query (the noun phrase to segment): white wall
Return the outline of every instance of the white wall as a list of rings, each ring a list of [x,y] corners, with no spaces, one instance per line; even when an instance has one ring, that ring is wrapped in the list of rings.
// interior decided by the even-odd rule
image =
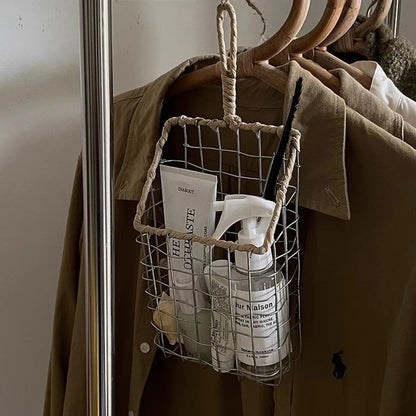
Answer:
[[[121,92],[152,80],[157,76],[165,72],[191,56],[207,53],[217,52],[215,10],[218,0],[192,0],[184,1],[154,0],[140,1],[118,0],[113,10],[114,44],[114,62],[115,92]],[[262,26],[259,19],[243,0],[233,0],[238,17],[239,33],[239,45],[253,45],[259,43]],[[276,2],[268,0],[258,0],[257,3],[268,20],[268,33],[272,34],[280,25],[288,14],[291,2],[287,0]],[[313,0],[318,4],[325,0]]]
[[[408,38],[412,42],[416,45],[416,30],[415,23],[416,3],[412,0],[402,0],[402,8],[400,30],[400,34]]]
[[[42,411],[56,287],[67,211],[75,162],[81,146],[81,120],[79,86],[78,15],[77,1],[51,0],[21,0],[4,4],[0,16],[1,59],[0,70],[0,192],[2,199],[0,217],[0,414],[10,416],[39,415]],[[134,1],[120,0],[114,2],[113,13],[114,39],[114,91],[118,93],[150,81],[189,56],[212,52],[216,52],[215,9],[218,0],[152,0]],[[253,45],[259,42],[260,22],[241,0],[234,0],[238,15],[240,31],[239,45]],[[269,23],[269,35],[278,28],[289,11],[290,0],[257,0]],[[411,25],[411,7],[416,8],[410,0],[404,0],[403,30],[416,43],[416,34]],[[312,0],[313,9],[307,23],[307,29],[315,24],[326,0]]]
[[[0,414],[14,416],[41,414],[51,334],[52,316],[65,220],[76,155],[79,151],[81,125],[79,95],[77,2],[42,0],[33,1],[26,0],[3,3],[0,15],[1,56],[0,75],[0,191],[1,199],[0,224]]]

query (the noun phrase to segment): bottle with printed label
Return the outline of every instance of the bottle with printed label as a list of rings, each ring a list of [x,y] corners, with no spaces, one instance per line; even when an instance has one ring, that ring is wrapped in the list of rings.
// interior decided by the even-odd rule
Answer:
[[[236,334],[236,357],[240,371],[264,380],[275,377],[280,371],[285,369],[289,357],[290,341],[289,333],[290,331],[288,299],[288,289],[283,275],[278,264],[273,259],[270,249],[264,255],[249,254],[242,252],[235,252],[236,263],[232,270],[234,318],[234,327]],[[263,244],[265,235],[256,231],[256,218],[243,220],[244,225],[238,236],[238,243],[243,244],[249,243],[259,246]]]
[[[235,265],[231,265],[231,269],[229,286],[232,292],[231,299],[232,328],[235,334],[235,350],[238,370],[250,377],[265,380],[274,378],[287,367],[291,345],[290,339],[289,302],[287,283],[270,249],[263,254],[255,254],[243,251],[235,251]],[[223,211],[217,227],[213,236],[219,239],[231,225],[241,221],[241,229],[238,235],[238,243],[242,245],[249,244],[259,247],[263,245],[268,227],[274,210],[275,204],[262,198],[248,195],[228,195],[224,201],[214,203],[214,210]]]

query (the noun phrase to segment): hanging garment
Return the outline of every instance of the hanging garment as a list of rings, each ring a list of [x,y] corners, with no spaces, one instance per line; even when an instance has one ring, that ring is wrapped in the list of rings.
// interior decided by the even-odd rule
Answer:
[[[330,71],[340,79],[340,88],[338,94],[350,108],[356,111],[370,121],[376,124],[394,136],[404,141],[414,148],[416,148],[416,129],[404,119],[402,115],[394,111],[386,104],[376,97],[349,74],[345,70],[339,69]]]
[[[346,57],[349,62],[361,60],[363,56],[370,60],[378,62],[387,75],[401,92],[413,100],[416,100],[416,50],[413,44],[409,40],[402,36],[394,37],[392,31],[387,25],[383,24],[377,29],[369,34],[361,41],[352,38],[354,32],[351,30],[339,40],[328,47],[328,51],[335,52],[343,59],[342,53],[348,50]],[[367,19],[363,16],[359,16],[355,24],[359,24]],[[357,55],[351,54],[352,50],[351,45],[354,45],[355,51]]]
[[[132,224],[136,206],[159,134],[160,123],[169,116],[184,114],[219,119],[222,113],[220,83],[205,85],[194,91],[165,99],[167,88],[185,70],[212,63],[215,57],[190,59],[146,86],[118,96],[114,102],[115,154],[115,318],[116,322],[115,401],[117,415],[186,415],[331,416],[342,413],[347,416],[392,416],[416,413],[415,368],[408,365],[416,338],[412,325],[416,311],[410,295],[416,291],[414,228],[415,224],[416,184],[408,179],[416,174],[416,150],[376,125],[390,113],[374,115],[373,123],[345,105],[344,101],[293,62],[281,68],[288,73],[287,92],[285,96],[256,79],[242,79],[237,82],[237,113],[247,122],[261,121],[268,124],[280,124],[285,116],[296,80],[303,76],[303,93],[294,126],[302,132],[300,204],[304,209],[303,216],[302,314],[303,350],[300,359],[279,388],[260,387],[249,381],[238,382],[235,376],[218,374],[208,368],[155,354],[150,313],[146,306],[145,285],[140,276],[143,271],[138,265],[140,250]],[[85,275],[82,260],[82,188],[80,168],[78,164],[69,216],[56,306],[53,340],[44,415],[86,415],[85,379],[84,292]],[[166,148],[168,153],[175,155],[175,134],[173,130]]]
[[[372,78],[372,83],[370,89],[372,93],[390,107],[394,111],[402,115],[405,121],[416,127],[416,102],[404,95],[387,76],[379,64],[373,61],[358,61],[352,64],[352,65],[360,70]]]

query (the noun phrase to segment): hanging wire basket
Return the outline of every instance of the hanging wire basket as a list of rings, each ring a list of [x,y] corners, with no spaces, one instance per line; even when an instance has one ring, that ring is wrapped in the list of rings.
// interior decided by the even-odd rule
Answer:
[[[292,129],[277,182],[276,199],[264,240],[260,245],[238,243],[238,226],[230,227],[221,238],[165,228],[166,211],[173,207],[164,206],[160,170],[163,165],[214,175],[218,181],[216,201],[226,201],[230,195],[241,194],[259,197],[263,193],[275,151],[283,133],[283,127],[243,122],[235,113],[236,28],[234,10],[227,1],[217,7],[217,18],[222,69],[224,120],[213,120],[181,116],[168,119],[163,128],[137,209],[134,225],[140,234],[137,241],[142,247],[140,263],[144,268],[148,306],[153,312],[154,341],[166,357],[173,356],[211,367],[215,370],[253,379],[260,384],[278,385],[300,352],[300,262],[298,205],[300,132]],[[232,25],[230,59],[226,56],[222,26],[224,11],[229,13]],[[187,270],[177,268],[172,251],[175,243],[186,244],[186,253],[179,257],[190,265]],[[252,266],[256,256],[263,255],[271,250],[272,260],[267,269],[260,272]],[[190,285],[180,288],[173,277],[178,272],[187,277]],[[235,264],[237,255],[245,258],[246,268],[236,271]],[[174,146],[167,145],[173,132],[175,136]]]

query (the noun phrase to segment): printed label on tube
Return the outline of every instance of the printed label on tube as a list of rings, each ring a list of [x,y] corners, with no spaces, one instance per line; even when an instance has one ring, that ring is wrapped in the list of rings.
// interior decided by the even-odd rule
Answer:
[[[169,166],[161,165],[160,170],[165,224],[166,228],[181,232],[203,236],[209,236],[213,234],[215,227],[215,213],[213,209],[213,203],[216,197],[217,176],[208,174]],[[169,238],[168,254],[170,296],[175,297],[184,313],[189,314],[197,313],[203,308],[208,307],[203,295],[207,290],[203,276],[203,269],[206,262],[206,252],[204,245],[185,240]]]

